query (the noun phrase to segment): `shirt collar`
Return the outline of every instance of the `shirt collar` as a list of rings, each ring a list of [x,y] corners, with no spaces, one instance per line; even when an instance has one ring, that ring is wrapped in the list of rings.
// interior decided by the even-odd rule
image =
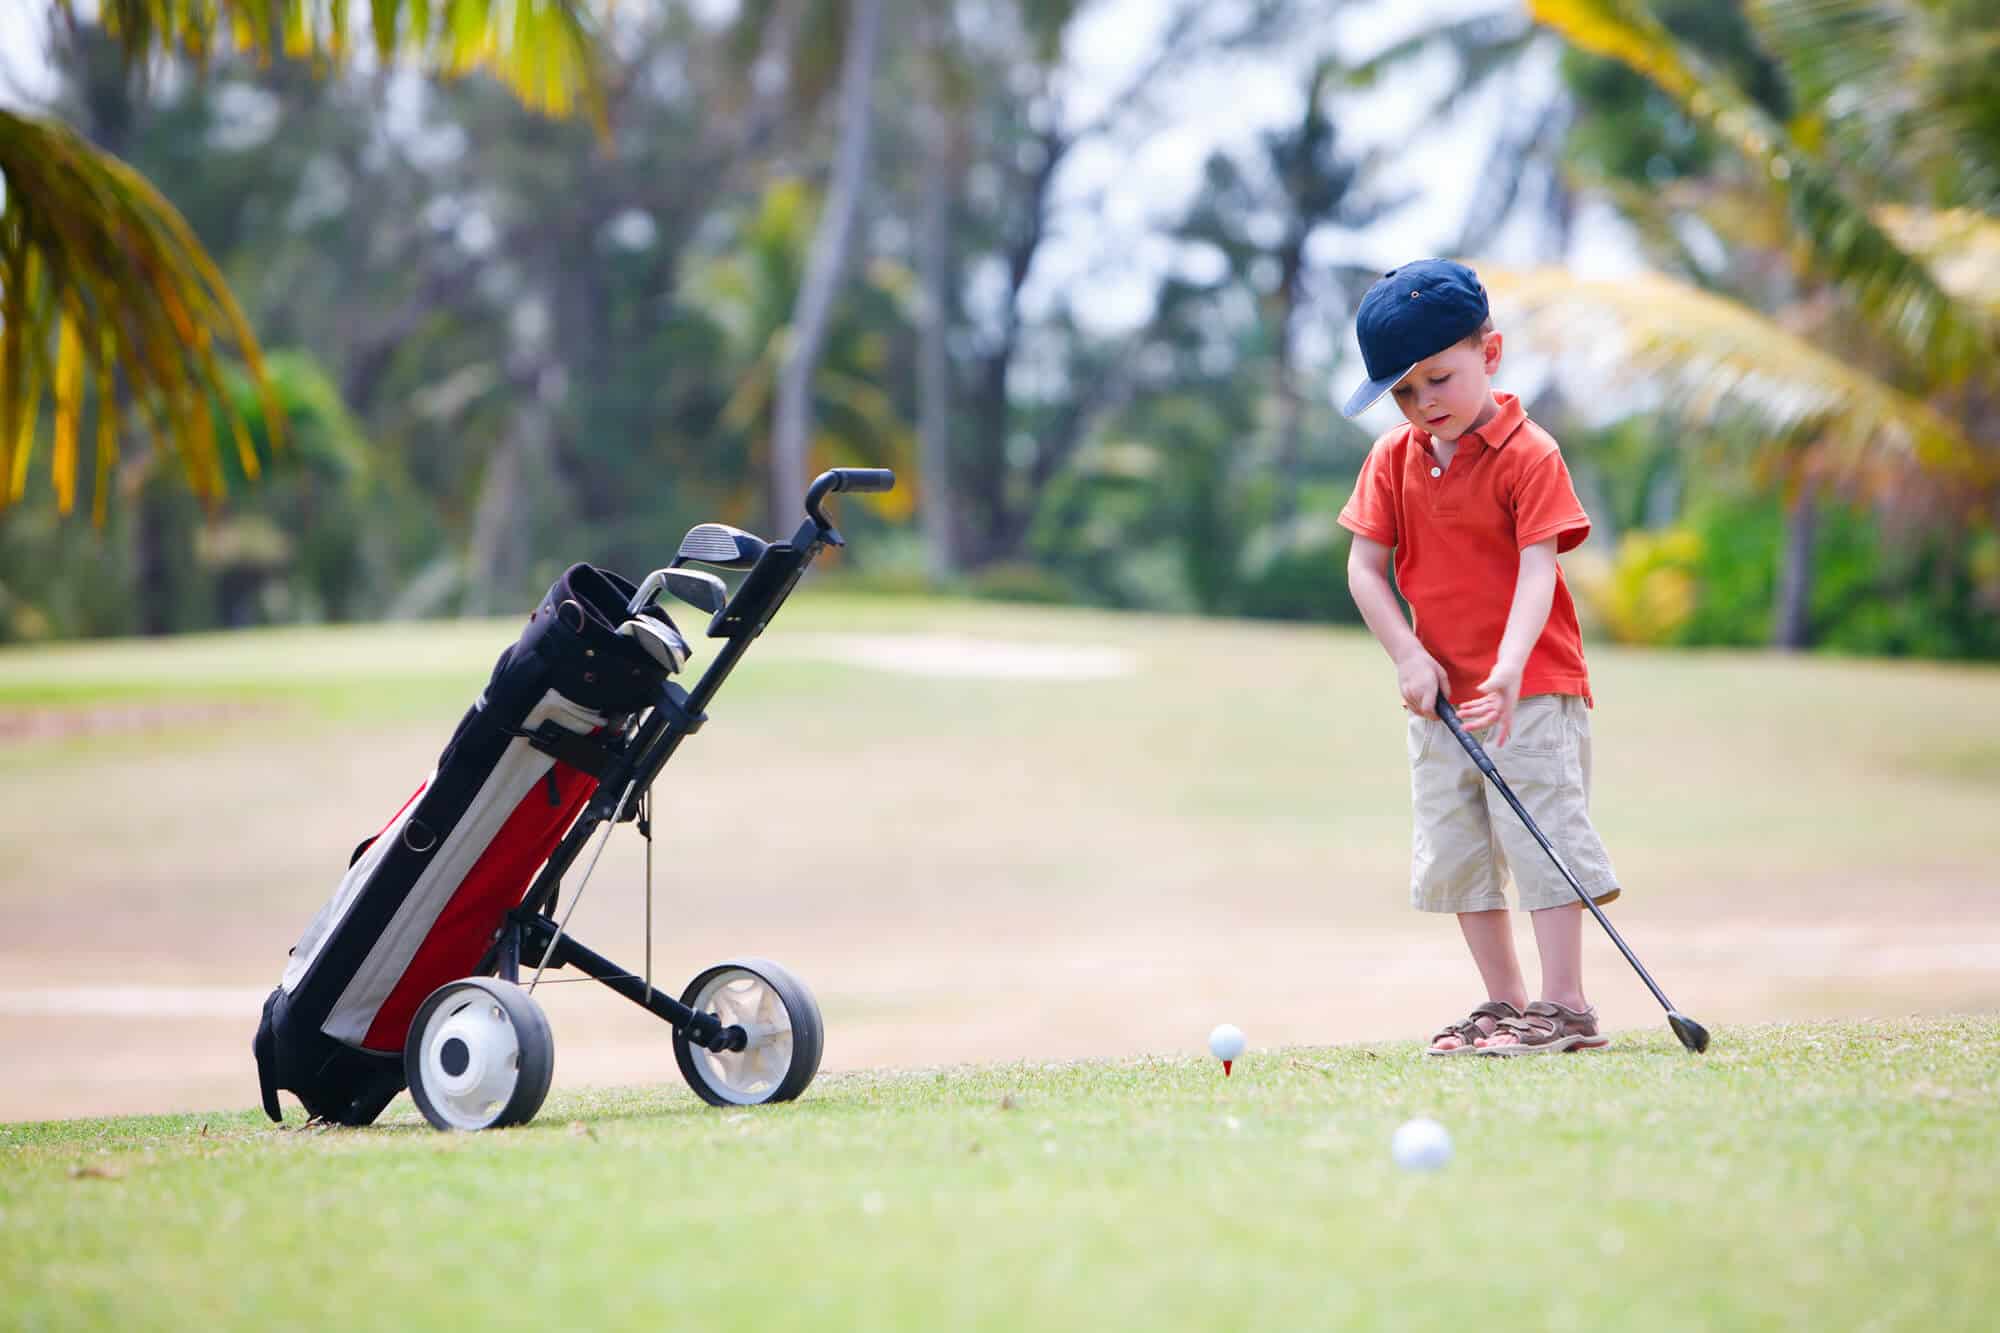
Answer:
[[[1461,436],[1458,443],[1462,447],[1469,442],[1476,442],[1490,449],[1499,449],[1517,432],[1526,419],[1524,410],[1517,395],[1497,391],[1493,396],[1498,410],[1485,424]],[[1429,432],[1412,428],[1417,443],[1428,450],[1433,442]]]

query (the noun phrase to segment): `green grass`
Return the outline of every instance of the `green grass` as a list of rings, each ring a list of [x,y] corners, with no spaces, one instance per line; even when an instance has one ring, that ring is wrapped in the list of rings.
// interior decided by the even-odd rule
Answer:
[[[824,1077],[801,1105],[718,1114],[677,1088],[592,1091],[570,1065],[536,1126],[496,1135],[435,1136],[402,1101],[375,1131],[271,1130],[255,1113],[0,1125],[0,1328],[1177,1328],[1984,1329],[2000,1292],[2000,1019],[1749,1028],[1771,1017],[1992,1008],[2000,750],[1970,720],[2000,715],[2000,671],[1967,667],[1593,649],[1596,817],[1629,891],[1612,913],[1675,996],[1719,1032],[1711,1056],[1685,1057],[1610,946],[1588,935],[1594,993],[1614,1029],[1648,1025],[1607,1055],[1543,1061],[1424,1061],[1409,1044],[1254,1052],[1226,1083],[1208,1062],[1169,1060]],[[665,780],[669,904],[708,884],[742,885],[721,911],[668,912],[675,968],[750,948],[794,963],[819,987],[841,1060],[890,1063],[1028,1050],[1061,1035],[1078,1051],[1162,1050],[1226,1015],[1274,1042],[1422,1031],[1462,1010],[1451,925],[1408,913],[1405,728],[1379,648],[1358,633],[943,602],[857,600],[810,587],[758,645]],[[109,980],[266,985],[346,860],[418,779],[520,621],[301,630],[0,651],[0,900],[16,924],[0,951],[13,985]],[[250,1097],[249,1025],[209,1024],[195,1053],[186,1023],[16,1021],[0,1035],[0,1074],[67,1060],[96,1107],[123,1085],[107,1075],[167,1048],[217,1067],[213,1105]],[[937,680],[839,665],[809,650],[812,635],[904,632],[1124,649],[1137,671],[1116,681]],[[578,933],[627,960],[638,866],[616,845]],[[1460,1156],[1438,1176],[1407,1176],[1387,1160],[1393,1127],[1419,1113],[1449,1125]],[[145,725],[9,741],[8,720],[127,708],[158,711]]]
[[[0,1126],[0,1326],[8,1328],[420,1328],[1015,1329],[1080,1328],[1974,1329],[1992,1327],[2000,1203],[2000,1020],[1985,1018],[1723,1031],[1707,1058],[1685,1056],[1662,1029],[1597,1055],[1542,1059],[1425,1061],[1410,1044],[1252,1052],[1226,1082],[1211,1062],[1185,1059],[826,1077],[797,1105],[723,1113],[701,1107],[680,1087],[558,1094],[533,1126],[469,1137],[432,1134],[400,1100],[384,1125],[368,1131],[273,1129],[251,1113]],[[1436,1115],[1455,1135],[1457,1160],[1431,1176],[1397,1171],[1387,1153],[1393,1128],[1416,1114]]]

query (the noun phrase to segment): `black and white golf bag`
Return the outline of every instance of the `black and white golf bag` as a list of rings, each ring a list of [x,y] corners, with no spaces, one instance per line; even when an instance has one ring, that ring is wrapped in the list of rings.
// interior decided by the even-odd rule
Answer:
[[[650,605],[636,618],[627,610],[636,587],[616,574],[579,563],[554,583],[517,642],[502,652],[483,693],[461,721],[432,773],[381,829],[357,847],[339,887],[294,947],[280,985],[268,998],[254,1044],[265,1111],[279,1121],[278,1089],[294,1092],[312,1116],[350,1125],[370,1124],[404,1085],[402,1050],[414,1015],[428,994],[446,982],[492,970],[495,944],[508,913],[520,905],[538,871],[597,790],[592,774],[561,759],[564,738],[615,732],[657,696],[662,680],[687,660],[687,645],[664,612]]]

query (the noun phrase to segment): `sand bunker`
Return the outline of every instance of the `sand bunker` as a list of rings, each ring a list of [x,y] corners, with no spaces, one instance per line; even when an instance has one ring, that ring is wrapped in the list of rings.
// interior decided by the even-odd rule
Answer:
[[[96,736],[154,732],[168,729],[218,726],[280,711],[270,704],[227,701],[137,700],[79,708],[65,707],[17,709],[0,708],[0,745]]]
[[[51,1017],[101,1017],[161,1019],[241,1018],[255,1024],[270,989],[263,987],[108,985],[0,991],[0,1016],[36,1018]]]

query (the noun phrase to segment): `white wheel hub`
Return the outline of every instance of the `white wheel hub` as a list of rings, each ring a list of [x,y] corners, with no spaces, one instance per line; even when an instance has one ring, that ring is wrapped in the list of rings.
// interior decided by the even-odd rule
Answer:
[[[455,1128],[474,1131],[491,1125],[505,1108],[520,1078],[520,1040],[504,1011],[485,991],[468,986],[460,996],[452,996],[434,1010],[423,1032],[420,1049],[425,1088],[438,1111]]]
[[[712,1052],[692,1042],[687,1046],[695,1068],[709,1087],[731,1104],[752,1105],[767,1101],[789,1072],[793,1053],[793,1033],[789,1014],[779,993],[757,974],[744,969],[728,969],[711,978],[702,988],[691,1007],[698,1012],[713,1013],[723,1028],[737,1026],[745,1030],[747,1041],[743,1051]]]

